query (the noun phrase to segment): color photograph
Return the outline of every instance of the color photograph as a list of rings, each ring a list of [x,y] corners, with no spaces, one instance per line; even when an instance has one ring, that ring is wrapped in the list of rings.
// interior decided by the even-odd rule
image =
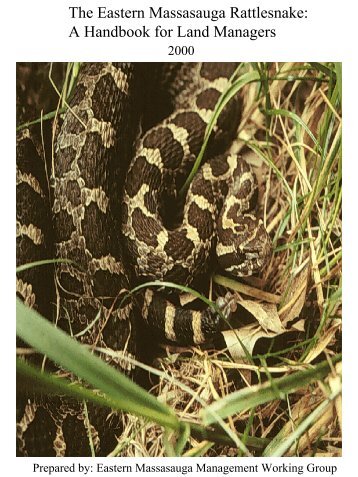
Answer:
[[[16,456],[21,457],[340,457],[342,448],[342,64],[338,62],[172,62],[98,63],[16,62],[16,82]],[[202,472],[225,472],[213,460]],[[246,461],[232,463],[238,473]]]

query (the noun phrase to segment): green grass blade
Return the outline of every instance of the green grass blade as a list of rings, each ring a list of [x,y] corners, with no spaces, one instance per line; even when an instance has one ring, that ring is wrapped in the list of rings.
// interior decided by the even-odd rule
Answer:
[[[95,404],[106,407],[114,408],[118,408],[115,401],[112,401],[103,396],[96,393],[92,390],[84,387],[76,383],[73,383],[67,379],[58,377],[34,367],[18,357],[16,361],[17,381],[17,389],[21,391],[35,393],[42,393],[56,395],[65,395],[80,401],[81,400],[91,401]]]
[[[35,267],[40,266],[59,263],[70,263],[68,264],[75,263],[71,260],[67,259],[47,259],[43,260],[35,261],[33,262],[24,264],[16,268],[16,273],[20,273],[24,271]]]
[[[22,131],[21,130],[36,124],[40,124],[41,122],[46,121],[52,119],[57,115],[55,114],[61,114],[65,112],[67,108],[63,107],[64,108],[61,108],[57,111],[52,111],[48,113],[43,115],[42,117],[35,120],[29,121],[24,123],[20,125],[16,128],[16,132]]]
[[[180,428],[179,422],[171,409],[163,404],[125,376],[91,353],[87,348],[68,336],[65,332],[57,328],[33,310],[25,306],[18,298],[16,302],[17,320],[16,328],[18,336],[30,345],[66,369],[70,371],[104,393],[108,399],[116,401],[119,408],[125,411],[143,416],[162,425],[176,430]]]
[[[341,62],[337,62],[336,64],[335,62],[335,67],[337,79],[337,85],[338,89],[339,97],[340,104],[342,104],[342,64]]]
[[[214,309],[219,312],[219,310],[216,304],[197,291],[189,287],[182,285],[177,284],[173,282],[169,282],[156,280],[152,281],[146,282],[135,287],[129,292],[125,294],[119,305],[120,307],[128,297],[143,289],[149,288],[153,286],[159,288],[169,288],[178,290],[183,293],[189,293],[202,301],[208,306]]]
[[[322,153],[322,149],[317,139],[313,134],[310,129],[304,121],[296,114],[291,111],[290,111],[283,109],[272,109],[265,112],[269,115],[278,116],[283,116],[288,117],[294,121],[295,123],[303,128],[312,140],[317,148],[321,155]]]
[[[205,455],[210,449],[210,448],[214,446],[212,442],[204,442],[206,441],[202,442],[196,446],[188,450],[183,457],[201,457]]]
[[[291,198],[293,197],[293,192],[290,187],[286,179],[279,169],[276,165],[274,161],[270,159],[267,155],[263,153],[257,145],[248,141],[244,141],[246,145],[262,159],[269,167],[273,169],[277,176],[283,183],[288,193]]]
[[[323,362],[312,368],[297,372],[290,375],[275,379],[260,385],[253,386],[233,393],[217,401],[203,410],[202,417],[205,425],[212,424],[215,420],[215,415],[225,418],[247,409],[251,408],[270,401],[274,399],[282,399],[285,395],[305,386],[312,382],[323,379],[330,372],[331,368],[329,363]],[[341,358],[338,354],[331,362],[336,362]]]
[[[243,86],[252,82],[259,81],[260,77],[258,71],[253,71],[244,74],[230,85],[227,91],[224,92],[219,100],[216,108],[207,126],[203,143],[200,151],[189,175],[179,193],[179,197],[183,197],[189,187],[192,180],[200,166],[212,131],[219,116],[228,102],[233,98]]]
[[[22,359],[17,358],[16,366],[17,374],[17,390],[29,393],[42,393],[46,394],[67,396],[75,399],[79,401],[84,400],[100,406],[121,410],[120,403],[97,393],[76,383],[71,382],[67,379],[58,377],[46,372],[41,371],[28,363]],[[210,440],[209,447],[215,442],[224,445],[234,446],[235,442],[220,429],[211,430],[194,423],[184,422],[180,432],[176,449],[177,455],[181,455],[183,451],[185,443],[191,433],[198,440]],[[247,436],[246,441],[246,445],[254,449],[262,450],[270,443],[270,439]]]
[[[334,81],[335,79],[335,75],[336,75],[335,71],[330,68],[326,65],[322,63],[314,62],[310,62],[310,63],[316,70],[320,71],[325,75],[332,78]]]
[[[263,457],[267,456],[272,457],[279,457],[284,456],[285,452],[289,450],[291,446],[295,444],[299,439],[320,417],[331,403],[338,395],[341,391],[339,390],[326,399],[312,412],[304,419],[290,435],[282,439],[280,435],[276,436],[277,438],[273,439],[269,445],[267,446],[262,455]]]
[[[183,425],[180,433],[179,434],[175,448],[175,453],[178,457],[182,455],[190,437],[190,427],[189,423],[183,423]]]

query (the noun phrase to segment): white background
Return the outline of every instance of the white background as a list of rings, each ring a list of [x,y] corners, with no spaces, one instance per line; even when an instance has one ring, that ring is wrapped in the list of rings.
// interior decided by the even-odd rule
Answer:
[[[15,61],[189,61],[343,61],[343,114],[344,242],[344,291],[344,410],[343,459],[327,459],[326,464],[338,463],[339,471],[336,475],[351,475],[355,466],[357,425],[357,356],[355,344],[357,340],[357,250],[358,242],[357,209],[358,181],[356,137],[358,133],[357,122],[357,9],[354,2],[290,0],[219,1],[215,3],[201,0],[172,2],[125,0],[120,2],[107,0],[59,1],[41,0],[23,1],[2,2],[1,23],[1,167],[0,171],[1,211],[1,281],[0,285],[1,307],[1,408],[0,447],[2,472],[6,475],[33,475],[29,460],[15,458],[15,286]],[[173,42],[156,38],[141,40],[68,38],[72,25],[80,25],[81,21],[70,19],[68,5],[90,8],[105,6],[109,8],[145,9],[147,5],[178,9],[191,8],[207,8],[218,9],[231,6],[250,8],[257,6],[268,9],[293,7],[308,10],[308,20],[278,20],[226,21],[227,26],[235,28],[276,28],[277,37],[251,41],[247,39],[177,39]],[[106,21],[91,19],[83,23],[106,27],[121,24],[128,27],[160,25],[173,28],[178,24],[199,28],[211,21],[166,20],[150,19]],[[195,55],[191,57],[168,57],[169,43],[176,44],[195,45]],[[43,465],[51,459],[40,459]],[[246,459],[239,464],[250,464]],[[303,458],[294,464],[303,463]],[[56,464],[66,462],[57,460]]]

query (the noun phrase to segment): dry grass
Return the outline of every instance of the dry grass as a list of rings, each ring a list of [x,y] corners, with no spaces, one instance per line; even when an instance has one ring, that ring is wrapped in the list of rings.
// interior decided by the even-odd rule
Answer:
[[[284,329],[268,334],[264,324],[253,312],[251,330],[245,344],[251,355],[243,354],[239,341],[224,350],[191,348],[189,352],[172,346],[163,347],[163,354],[156,364],[163,372],[152,392],[174,409],[182,421],[201,422],[202,409],[236,390],[258,385],[258,394],[263,383],[325,361],[329,361],[341,351],[341,230],[341,122],[339,89],[333,64],[326,70],[319,65],[285,63],[247,66],[260,72],[261,82],[246,85],[241,92],[244,102],[244,112],[237,139],[231,150],[241,153],[254,168],[260,185],[260,210],[273,241],[274,251],[270,264],[261,276],[235,283],[220,276],[214,276],[214,295],[223,291],[216,283],[226,284],[234,295],[233,299],[242,305],[249,300],[272,305]],[[239,435],[242,443],[247,442],[247,435],[262,438],[261,449],[247,445],[246,455],[339,456],[341,451],[341,366],[332,364],[328,378],[305,386],[255,407],[250,406],[227,419],[226,424],[230,434]],[[130,417],[130,424],[121,440],[121,455],[158,456],[168,453],[168,442],[158,426]],[[190,437],[183,451],[183,455],[237,455],[243,452],[234,447],[215,444]],[[243,339],[240,329],[235,332]]]
[[[249,455],[338,456],[341,452],[341,322],[342,315],[341,292],[342,231],[341,212],[341,110],[340,65],[328,64],[273,63],[243,65],[242,73],[257,73],[260,80],[245,85],[240,91],[244,102],[242,121],[232,151],[241,153],[252,166],[258,179],[260,191],[259,209],[273,242],[274,253],[270,262],[261,275],[237,282],[220,275],[212,276],[212,299],[226,295],[226,302],[240,324],[233,323],[234,330],[227,330],[222,347],[186,348],[164,345],[154,365],[152,394],[175,411],[180,423],[190,423],[191,434],[184,425],[180,436],[140,417],[124,415],[124,431],[112,455],[139,456],[184,455]],[[214,426],[209,412],[211,404],[217,411]],[[326,362],[328,371],[321,372]],[[306,372],[311,372],[310,379],[306,379]]]

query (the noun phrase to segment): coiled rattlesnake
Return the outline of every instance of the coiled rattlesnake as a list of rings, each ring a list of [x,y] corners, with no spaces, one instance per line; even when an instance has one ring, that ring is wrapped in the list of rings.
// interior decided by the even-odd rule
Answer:
[[[75,335],[81,332],[81,342],[116,353],[104,353],[102,357],[112,365],[133,374],[124,354],[138,356],[137,341],[138,319],[143,319],[162,330],[167,339],[188,343],[201,343],[219,330],[219,319],[211,310],[194,311],[178,308],[164,295],[149,289],[137,300],[119,308],[118,294],[137,283],[157,279],[189,285],[198,273],[206,270],[215,248],[219,265],[238,277],[260,271],[270,255],[270,241],[261,221],[253,214],[257,193],[256,181],[248,165],[239,157],[230,154],[222,155],[236,130],[240,119],[240,100],[234,97],[225,107],[210,137],[207,154],[215,157],[205,163],[190,186],[181,221],[175,217],[168,229],[168,216],[174,215],[169,206],[176,200],[178,188],[182,185],[201,147],[209,120],[237,65],[229,63],[196,63],[166,66],[164,78],[169,84],[173,112],[142,134],[139,140],[142,109],[146,107],[145,86],[157,66],[139,64],[94,63],[83,65],[55,145],[52,193],[48,195],[41,154],[37,153],[36,168],[27,157],[32,147],[30,130],[22,131],[18,138],[17,209],[17,240],[18,262],[23,263],[51,256],[53,238],[56,258],[72,260],[57,264],[55,275],[59,300],[57,324]],[[18,426],[19,455],[69,455],[84,455],[89,449],[67,442],[73,429],[85,420],[80,405],[67,403],[59,398],[51,401],[23,400]],[[50,318],[42,287],[48,287],[50,280],[32,270],[17,280],[17,291],[25,302]],[[114,446],[114,437],[119,431],[119,421],[114,417],[106,425],[106,437],[99,430],[105,415],[90,411],[93,439],[97,453],[102,456]],[[32,429],[38,420],[44,427],[50,418],[53,424],[52,432],[47,431],[46,444]],[[50,214],[53,218],[53,232],[50,223]],[[95,319],[100,310],[100,319]]]

